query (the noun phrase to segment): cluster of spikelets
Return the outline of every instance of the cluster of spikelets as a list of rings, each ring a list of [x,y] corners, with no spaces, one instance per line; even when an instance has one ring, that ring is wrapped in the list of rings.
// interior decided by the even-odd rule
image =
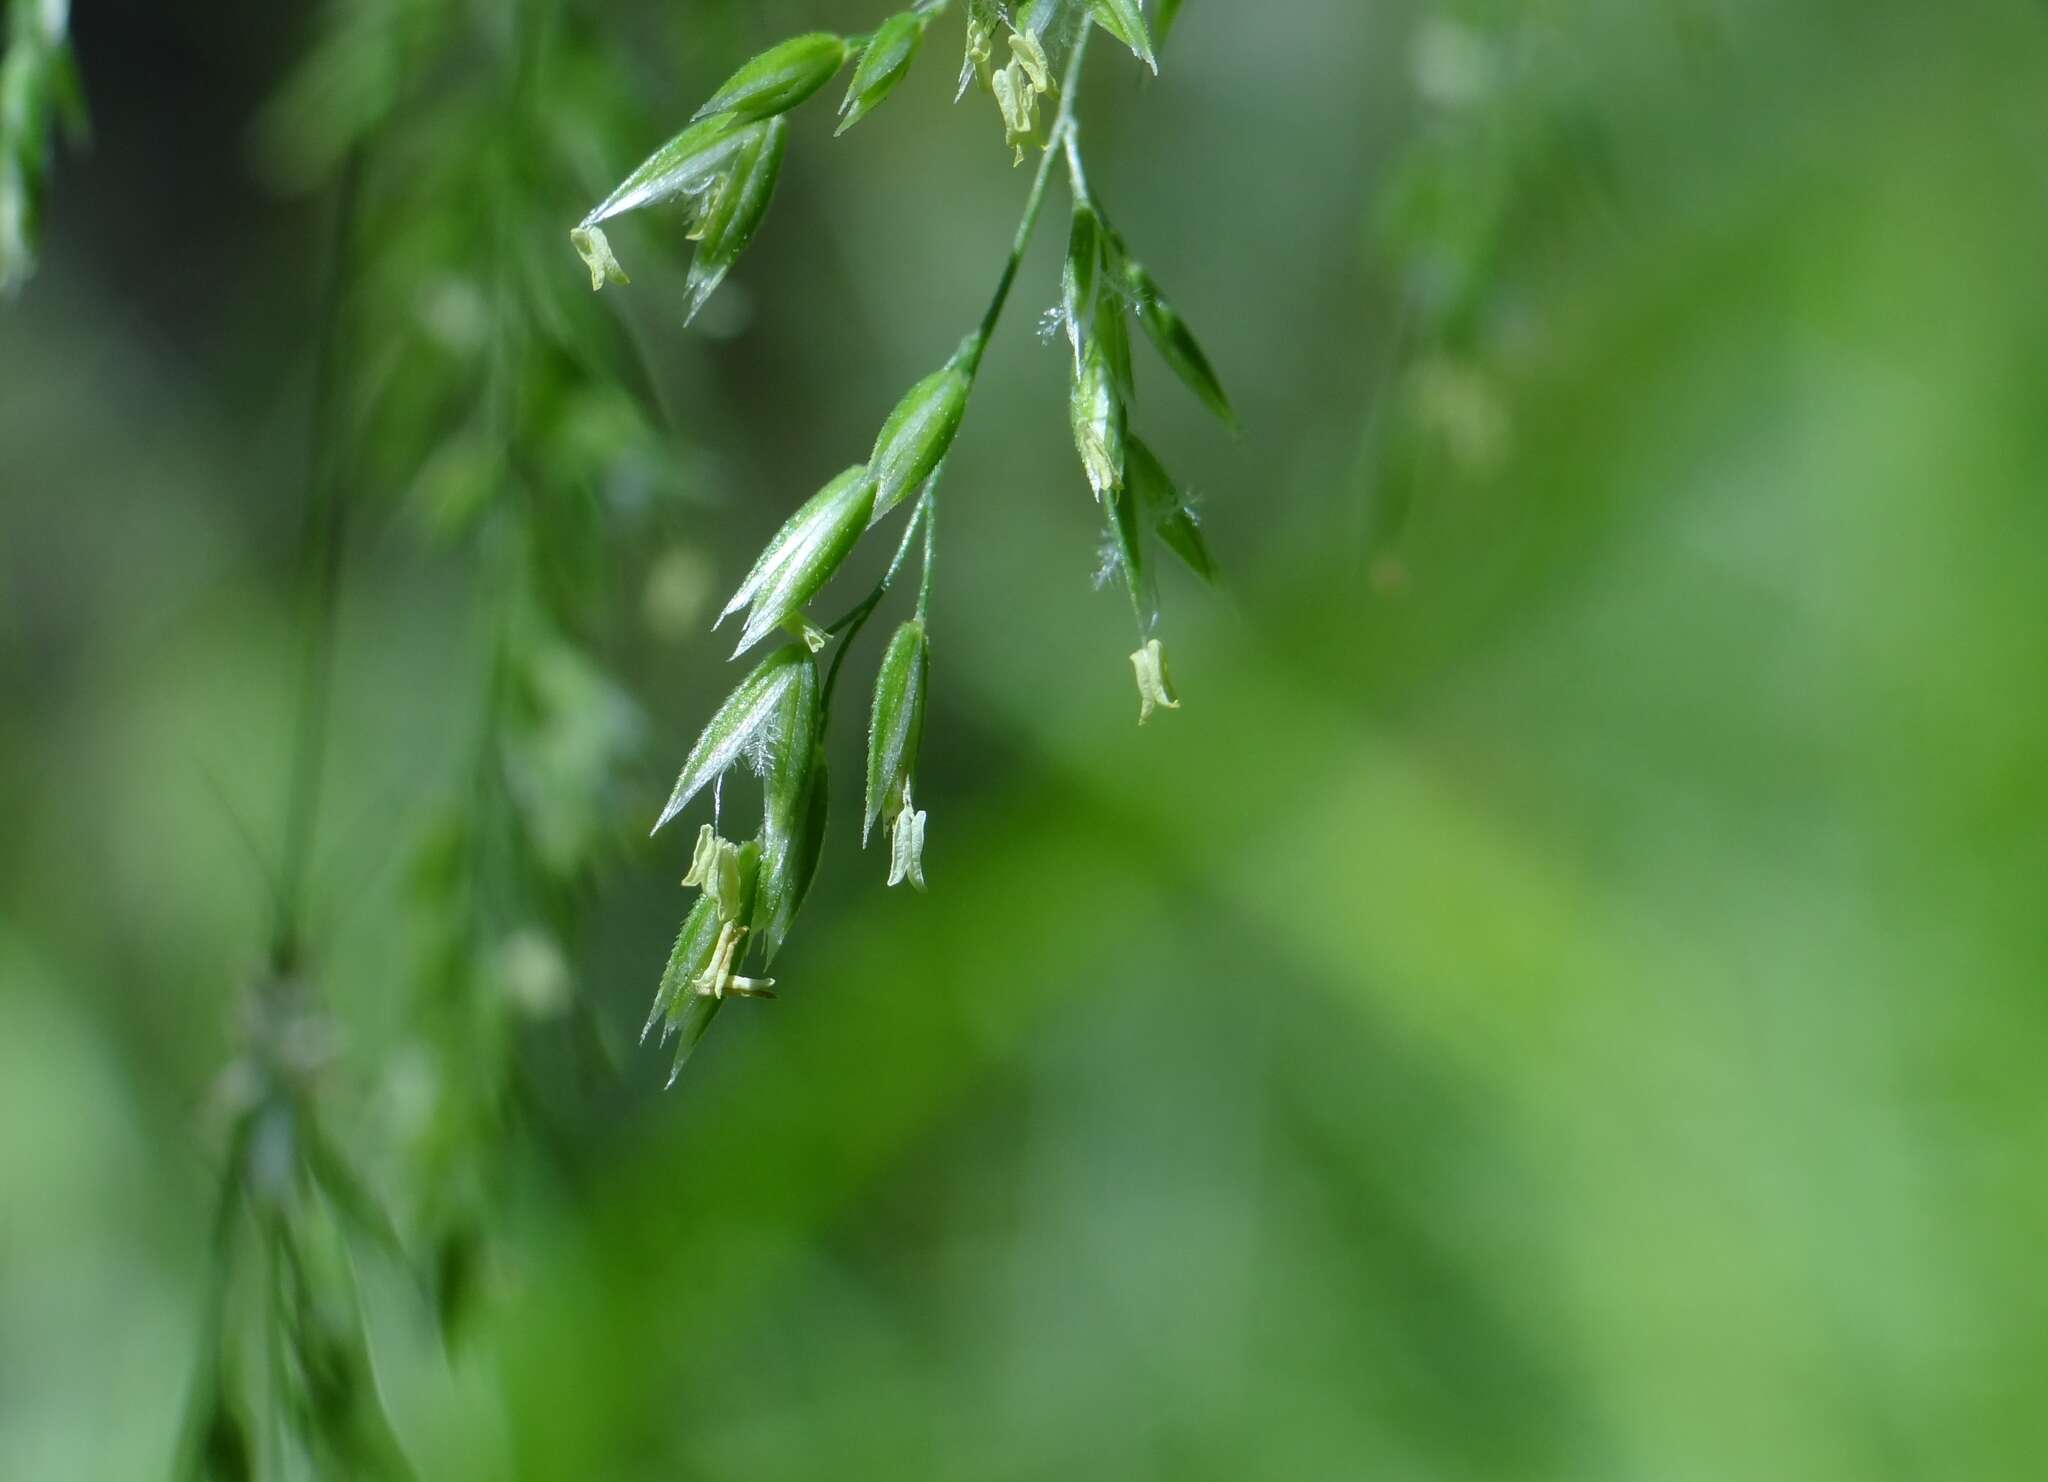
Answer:
[[[1138,0],[1032,0],[1011,12],[989,0],[969,0],[961,92],[977,80],[994,96],[1008,145],[1044,151],[1015,243],[986,316],[943,365],[909,389],[883,423],[865,462],[846,468],[794,513],[766,547],[719,618],[745,613],[735,658],[779,631],[787,636],[730,693],[691,750],[656,830],[742,764],[763,781],[761,831],[739,844],[702,825],[685,885],[702,892],[681,928],[645,1029],[676,1038],[678,1071],[728,997],[773,997],[773,980],[743,973],[765,970],[783,945],[818,864],[827,818],[826,732],[835,684],[847,651],[923,536],[923,576],[915,614],[898,625],[884,655],[873,694],[862,839],[881,826],[889,844],[888,883],[922,887],[926,817],[912,799],[930,665],[927,623],[936,488],[1057,161],[1065,160],[1074,204],[1056,320],[1072,349],[1070,424],[1082,470],[1105,519],[1111,570],[1129,590],[1141,645],[1131,657],[1144,721],[1159,707],[1178,708],[1154,624],[1145,530],[1206,580],[1216,567],[1185,497],[1128,421],[1134,389],[1129,322],[1134,316],[1170,368],[1227,424],[1235,421],[1219,381],[1193,336],[1111,223],[1087,184],[1071,97],[1091,27],[1100,27],[1156,71],[1154,40]],[[786,115],[857,58],[840,112],[842,133],[884,100],[909,70],[927,29],[949,0],[923,0],[862,39],[812,33],[775,46],[732,74],[676,137],[634,171],[571,232],[596,288],[626,281],[602,224],[641,206],[681,201],[696,245],[686,289],[686,315],[696,314],[752,239],[770,203],[786,145]],[[805,612],[865,533],[907,501],[913,506],[885,576],[849,613],[821,628]],[[1049,51],[1065,47],[1066,76],[1055,83]],[[1051,100],[1058,112],[1041,137],[1040,105]],[[818,656],[835,640],[840,645],[822,675]],[[1162,5],[1157,17],[1161,34],[1176,6]]]

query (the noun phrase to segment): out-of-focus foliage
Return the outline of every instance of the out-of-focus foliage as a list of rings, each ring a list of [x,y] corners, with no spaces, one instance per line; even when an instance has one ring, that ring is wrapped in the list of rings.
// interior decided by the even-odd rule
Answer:
[[[84,132],[86,110],[69,40],[69,0],[7,0],[0,13],[0,177],[0,296],[17,291],[34,269],[41,200],[59,126],[76,136]]]
[[[472,748],[465,778],[415,844],[408,880],[423,951],[417,979],[419,1043],[391,1061],[405,1087],[399,1139],[416,1161],[395,1184],[426,1196],[418,1217],[440,1246],[433,1265],[447,1288],[464,1285],[494,1208],[497,1154],[519,1097],[511,1040],[521,1022],[545,1022],[559,1036],[564,1013],[586,1011],[569,960],[597,879],[625,836],[620,781],[646,726],[604,655],[625,616],[614,583],[673,522],[694,458],[665,422],[640,352],[561,268],[551,244],[586,157],[640,121],[616,85],[625,38],[608,36],[591,8],[545,2],[486,9],[442,0],[337,0],[320,41],[257,120],[258,159],[278,182],[304,188],[359,174],[357,218],[344,240],[344,332],[358,353],[342,395],[352,411],[345,461],[359,499],[393,498],[414,530],[462,550],[481,572],[477,603],[488,656],[468,695],[448,694],[442,712]]]
[[[606,668],[598,647],[619,616],[608,577],[658,530],[685,460],[666,440],[647,377],[614,328],[538,263],[535,232],[578,187],[571,159],[580,137],[618,121],[603,63],[563,6],[531,4],[491,16],[458,4],[344,0],[327,11],[323,38],[259,118],[257,156],[279,185],[331,189],[335,222],[316,382],[314,481],[342,516],[311,524],[312,568],[330,571],[348,559],[349,512],[404,515],[410,528],[459,548],[483,570],[477,603],[487,654],[465,704],[447,692],[440,723],[474,738],[465,781],[414,838],[390,841],[412,857],[407,927],[419,938],[403,1038],[375,1067],[353,1066],[384,1103],[323,1105],[313,1085],[276,1072],[262,1034],[232,1069],[264,1082],[233,1109],[213,1286],[186,1428],[184,1464],[193,1476],[289,1475],[294,1455],[361,1475],[408,1474],[368,1366],[367,1336],[348,1267],[304,1254],[337,1243],[330,1205],[388,1236],[379,1255],[414,1267],[448,1340],[457,1337],[497,1224],[525,1113],[517,1040],[522,1024],[563,1028],[588,1011],[568,958],[598,874],[618,847],[621,774],[645,730],[639,709]],[[255,1020],[311,1021],[302,1000],[349,990],[298,960],[298,922],[285,924],[279,959],[253,993]],[[322,786],[301,738],[293,765],[295,794]],[[308,833],[287,831],[282,873],[294,880]],[[247,1279],[264,1293],[243,1321],[229,1304]],[[328,1128],[337,1120],[362,1128],[353,1151]],[[303,682],[326,684],[324,657]],[[264,1244],[240,1240],[252,1222]]]
[[[1094,510],[1044,409],[1071,375],[1070,346],[1011,334],[988,354],[988,434],[956,447],[917,798],[944,807],[924,897],[879,894],[871,870],[828,853],[777,1003],[722,1024],[666,1099],[664,1056],[622,1058],[627,1092],[562,1048],[588,1034],[556,1019],[522,1037],[533,1134],[500,1180],[487,1301],[452,1352],[427,1339],[426,1302],[365,1235],[343,1235],[390,1426],[421,1477],[919,1477],[2028,1478],[2048,1446],[2032,1377],[2048,1366],[2037,1253],[2048,1229],[2043,800],[2048,585],[2039,581],[2048,208],[2039,190],[2048,14],[2023,4],[1196,4],[1175,22],[1159,84],[1104,77],[1090,175],[1183,305],[1236,298],[1204,335],[1247,430],[1232,443],[1192,399],[1144,390],[1230,559],[1232,617],[1185,603],[1173,724],[1133,728],[1121,597],[1082,598]],[[245,1040],[228,1013],[262,940],[264,886],[231,819],[267,838],[293,677],[274,509],[296,490],[301,400],[250,389],[298,364],[310,299],[272,265],[291,222],[224,198],[249,303],[144,297],[131,114],[95,85],[101,148],[51,199],[45,271],[10,310],[0,382],[0,705],[0,1373],[0,1475],[129,1477],[159,1470],[189,1385],[215,1184],[197,1109]],[[688,513],[702,561],[606,578],[606,604],[659,626],[665,591],[730,591],[765,538],[981,301],[1022,182],[989,164],[988,119],[947,113],[950,80],[914,73],[812,173],[793,145],[776,221],[705,314],[732,314],[706,373],[665,339],[651,357],[703,457],[663,453],[718,499]],[[351,1061],[391,1072],[373,1095],[336,1097],[337,1120],[406,1114],[416,1014],[406,925],[431,899],[392,858],[473,779],[478,643],[462,642],[486,564],[367,536],[344,604],[318,979]],[[672,930],[681,841],[614,874],[556,948],[594,1022],[627,1040]],[[601,664],[678,754],[716,701],[722,649],[680,653],[647,637]],[[846,18],[792,2],[724,34],[664,117],[779,35]],[[589,303],[560,235],[609,179],[593,168],[533,247]],[[620,814],[653,816],[672,773],[628,763]],[[632,292],[683,290],[650,227]],[[832,766],[859,778],[858,737],[838,736]],[[510,954],[542,1001],[555,967]],[[1031,266],[1051,307],[1060,243]]]

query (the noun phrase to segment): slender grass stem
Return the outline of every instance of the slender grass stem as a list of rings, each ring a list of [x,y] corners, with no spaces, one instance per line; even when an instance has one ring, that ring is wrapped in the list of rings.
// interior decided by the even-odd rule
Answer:
[[[978,329],[968,363],[970,374],[978,371],[981,356],[1003,312],[1037,224],[1055,158],[1065,150],[1068,138],[1075,126],[1074,103],[1093,25],[1084,24],[1072,48],[1060,84],[1060,103],[1007,258],[994,293]]]
[[[921,524],[927,531],[927,554],[930,549],[929,524],[935,504],[935,492],[944,470],[943,461],[927,481],[887,568],[874,587],[855,606],[826,628],[825,632],[841,638],[828,671],[822,698],[822,710],[829,715],[832,699],[843,663],[859,633],[892,586],[907,559]],[[924,583],[929,584],[929,555]]]
[[[1067,164],[1070,188],[1077,204],[1095,209],[1078,146],[1078,123],[1069,117],[1058,142]]]
[[[345,346],[343,328],[363,165],[359,150],[351,154],[343,174],[335,212],[329,277],[319,323],[308,459],[309,501],[305,555],[310,591],[305,619],[303,667],[286,804],[285,828],[272,941],[272,964],[280,977],[296,966],[303,946],[304,895],[325,767],[341,574],[351,505],[336,451]]]
[[[995,290],[972,341],[965,365],[971,379],[977,377],[982,356],[1005,309],[1038,222],[1055,160],[1071,150],[1070,139],[1075,127],[1074,105],[1092,26],[1084,24],[1069,55],[1060,84],[1060,106],[1051,128]],[[900,571],[920,523],[925,535],[922,572],[916,612],[920,620],[927,614],[933,580],[935,541],[933,530],[936,490],[944,470],[943,461],[928,481],[889,568],[873,590],[825,631],[842,638],[827,674],[822,706],[827,715],[846,654]]]
[[[927,511],[924,526],[924,544],[921,579],[915,617],[921,622],[926,621],[933,581],[935,545],[936,503],[933,489],[928,489],[926,494],[932,505]]]

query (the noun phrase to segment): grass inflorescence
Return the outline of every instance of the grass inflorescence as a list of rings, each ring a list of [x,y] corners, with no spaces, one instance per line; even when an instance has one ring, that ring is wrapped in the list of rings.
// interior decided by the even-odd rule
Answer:
[[[1056,174],[1064,174],[1072,207],[1055,326],[1072,350],[1068,421],[1082,476],[1103,517],[1110,570],[1129,595],[1139,645],[1130,657],[1143,721],[1179,703],[1168,677],[1147,557],[1154,542],[1209,581],[1217,568],[1186,496],[1131,426],[1133,320],[1179,379],[1226,424],[1236,426],[1231,402],[1191,330],[1114,225],[1087,174],[1077,96],[1092,31],[1103,30],[1156,73],[1158,45],[1178,6],[1162,5],[1150,26],[1138,0],[1031,0],[1011,11],[988,0],[967,0],[960,95],[977,85],[992,97],[1016,163],[1039,153],[1020,219],[984,315],[943,364],[908,389],[883,421],[865,462],[845,468],[793,513],[763,551],[719,619],[744,614],[735,659],[780,635],[706,725],[655,825],[657,832],[739,765],[762,781],[762,824],[755,838],[735,844],[703,824],[690,879],[705,892],[676,942],[647,1030],[675,1040],[678,1071],[736,983],[747,996],[766,996],[769,979],[737,977],[740,963],[764,973],[782,946],[818,867],[829,803],[824,745],[841,670],[853,645],[915,550],[923,553],[915,612],[893,630],[872,689],[862,837],[887,840],[887,882],[923,888],[927,815],[913,800],[930,669],[929,599],[934,577],[938,504],[945,459],[963,424],[985,353],[1005,311]],[[763,224],[787,146],[787,116],[852,63],[839,134],[880,106],[915,63],[929,28],[950,0],[924,0],[860,38],[813,32],[779,43],[740,67],[671,139],[622,180],[569,234],[595,289],[628,282],[603,224],[633,209],[680,204],[696,241],[683,314],[695,316]],[[818,623],[808,612],[867,533],[904,503],[911,507],[884,577],[837,621]],[[754,877],[717,886],[734,869]],[[821,679],[819,658],[837,644]]]

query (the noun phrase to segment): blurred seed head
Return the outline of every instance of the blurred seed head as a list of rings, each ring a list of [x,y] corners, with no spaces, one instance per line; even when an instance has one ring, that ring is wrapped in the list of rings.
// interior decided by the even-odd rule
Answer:
[[[498,945],[494,966],[500,991],[515,1010],[532,1021],[556,1018],[568,1009],[572,994],[572,979],[569,963],[560,945],[551,934],[530,925],[514,931]]]
[[[642,597],[642,617],[649,634],[667,643],[677,643],[694,636],[715,594],[715,573],[709,557],[701,549],[686,545],[676,545],[663,552],[648,570]]]

